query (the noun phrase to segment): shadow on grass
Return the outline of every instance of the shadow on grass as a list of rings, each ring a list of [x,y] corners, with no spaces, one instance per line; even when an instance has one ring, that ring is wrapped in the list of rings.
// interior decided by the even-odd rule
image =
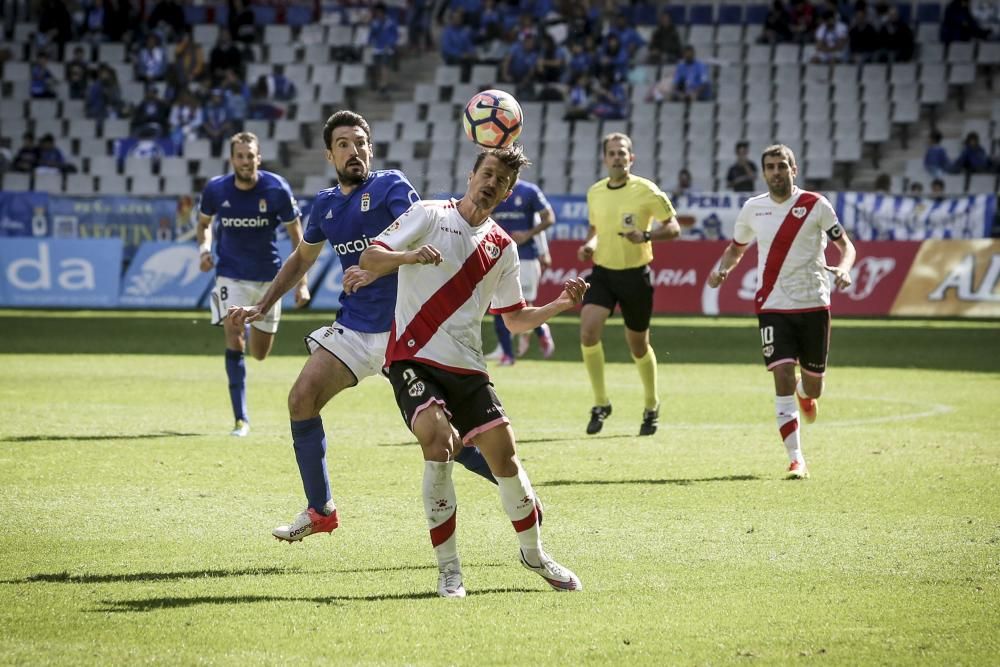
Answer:
[[[584,439],[589,440],[620,439],[634,439],[640,436],[625,434],[609,434],[607,435],[590,435],[585,438],[574,437],[564,438],[516,438],[517,444],[538,443],[578,442]],[[393,443],[379,443],[377,447],[393,447],[420,446],[415,439],[410,441]]]
[[[90,610],[99,613],[149,612],[164,609],[188,608],[206,605],[230,605],[284,602],[302,602],[331,605],[353,602],[374,602],[439,599],[437,593],[432,591],[427,592],[389,593],[366,595],[342,595],[307,597],[290,597],[263,595],[208,596],[186,597],[167,597],[132,600],[101,600],[102,607]],[[540,589],[510,588],[495,588],[469,591],[469,597],[484,595],[505,594],[543,593],[548,591]]]
[[[162,432],[134,435],[45,435],[13,436],[0,438],[0,442],[23,443],[27,442],[66,441],[92,441],[115,440],[131,440],[152,439],[170,437],[197,437],[205,435],[201,433],[189,433],[169,431],[160,431]]]
[[[247,576],[290,574],[300,574],[301,570],[285,568],[246,568],[248,569],[183,571],[173,572],[153,572],[110,574],[87,574],[75,575],[68,572],[32,575],[19,580],[4,580],[0,582],[8,584],[37,583],[58,583],[81,584],[111,583],[148,582],[180,580],[193,580],[209,578],[221,578]]]
[[[757,481],[763,478],[756,475],[730,475],[728,476],[697,478],[655,479],[594,480],[554,480],[536,483],[535,486],[541,487],[552,486],[597,485],[620,485],[624,484],[643,485],[673,485],[684,486],[701,483],[712,482],[726,482]]]

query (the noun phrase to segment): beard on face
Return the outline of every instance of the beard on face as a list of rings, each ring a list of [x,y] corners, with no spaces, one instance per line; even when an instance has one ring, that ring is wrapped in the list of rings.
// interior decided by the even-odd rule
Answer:
[[[240,184],[252,184],[254,181],[254,170],[251,168],[242,168],[234,170],[235,178]]]
[[[345,172],[337,168],[338,181],[343,184],[350,185],[357,185],[363,183],[366,179],[368,175],[368,169],[359,161],[352,161],[347,165],[345,165]],[[346,170],[358,165],[361,169],[360,173],[356,174]]]

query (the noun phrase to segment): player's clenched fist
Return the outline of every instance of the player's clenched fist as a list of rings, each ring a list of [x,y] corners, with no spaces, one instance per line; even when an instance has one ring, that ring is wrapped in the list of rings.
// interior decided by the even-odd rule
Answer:
[[[259,306],[252,306],[248,307],[240,306],[230,306],[227,315],[231,323],[238,327],[244,326],[245,324],[254,322],[260,319],[262,315]]]
[[[360,288],[369,284],[375,280],[377,276],[370,271],[364,270],[356,265],[348,268],[344,273],[342,284],[345,293],[352,294]]]
[[[574,304],[580,303],[589,285],[583,278],[578,277],[565,282],[563,294]]]
[[[437,265],[441,263],[442,259],[441,253],[433,246],[428,244],[409,252],[411,262],[409,263],[426,265],[431,264]]]
[[[728,275],[728,270],[719,270],[717,271],[712,271],[709,276],[707,282],[709,287],[714,288],[718,288],[722,284]]]

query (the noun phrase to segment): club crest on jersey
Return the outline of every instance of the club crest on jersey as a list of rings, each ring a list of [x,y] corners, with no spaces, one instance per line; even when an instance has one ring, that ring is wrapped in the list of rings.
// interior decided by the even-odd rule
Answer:
[[[370,209],[370,200],[371,202],[370,193],[365,192],[367,193],[363,193],[360,202],[360,210],[363,212],[368,212]]]
[[[489,257],[494,260],[498,258],[501,253],[501,249],[494,242],[487,241],[484,245],[484,250]]]
[[[267,212],[267,204],[266,200],[262,198],[262,199],[259,200],[259,210],[262,214]]]
[[[623,228],[628,229],[634,228],[635,224],[635,215],[631,213],[627,213],[622,215],[622,224]]]
[[[803,218],[805,215],[807,210],[806,207],[800,206],[801,207],[796,207],[791,210],[792,214],[797,218]]]

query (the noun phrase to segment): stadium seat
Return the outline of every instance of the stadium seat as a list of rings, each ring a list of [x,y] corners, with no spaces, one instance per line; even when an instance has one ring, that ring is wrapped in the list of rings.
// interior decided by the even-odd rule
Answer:
[[[761,3],[757,4],[749,4],[745,7],[744,14],[744,22],[749,26],[760,26],[765,23],[769,8],[767,4]]]
[[[972,174],[969,178],[967,188],[968,194],[995,194],[999,189],[997,183],[997,177],[992,174]]]
[[[2,175],[2,187],[4,191],[15,192],[26,192],[31,190],[31,174],[15,172],[8,172]]]
[[[916,20],[917,24],[940,24],[941,20],[941,4],[938,2],[922,2],[917,5]]]
[[[36,170],[34,174],[33,185],[35,191],[56,194],[62,193],[63,187],[63,176],[60,172],[49,169],[43,170]]]
[[[306,176],[303,188],[305,194],[312,195],[324,189],[332,187],[335,181],[332,180],[324,175],[316,175],[312,174]]]
[[[263,23],[263,42],[271,46],[278,45],[288,45],[292,40],[292,31],[289,25],[273,23]]]
[[[973,84],[976,79],[976,65],[972,63],[959,63],[948,66],[948,83],[952,85],[966,85]]]

